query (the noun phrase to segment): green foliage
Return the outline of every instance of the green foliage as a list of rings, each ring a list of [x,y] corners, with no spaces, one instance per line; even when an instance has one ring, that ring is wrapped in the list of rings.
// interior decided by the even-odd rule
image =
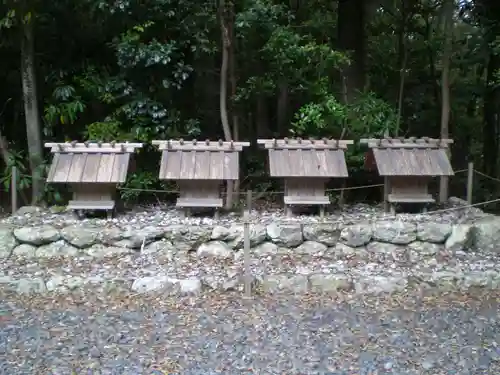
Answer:
[[[157,175],[150,172],[138,172],[129,174],[125,183],[120,190],[120,195],[123,200],[127,202],[130,201],[137,201],[140,196],[145,194],[148,196],[152,195],[145,190],[155,189],[153,188],[158,184],[158,180]]]
[[[360,94],[353,103],[349,105],[345,105],[339,102],[333,95],[327,94],[317,103],[308,103],[301,107],[295,115],[295,120],[292,124],[291,133],[300,136],[327,136],[325,137],[340,136],[344,125],[350,137],[381,137],[386,130],[392,135],[397,125],[397,114],[394,108],[381,99],[376,97],[372,92],[366,94]]]
[[[326,95],[320,103],[308,103],[301,107],[295,115],[295,120],[292,124],[290,131],[293,135],[304,137],[304,136],[315,137],[330,136],[338,132],[344,124],[347,118],[348,108],[336,100],[334,96],[330,95]]]
[[[128,140],[124,135],[120,129],[120,123],[116,121],[107,121],[103,122],[95,122],[88,125],[84,134],[84,135],[87,140],[107,142],[114,141],[124,141]]]
[[[55,88],[52,95],[53,104],[46,104],[44,118],[47,124],[51,126],[55,126],[59,124],[64,125],[69,125],[74,124],[78,117],[78,115],[84,112],[86,105],[83,103],[82,98],[76,95],[76,91],[74,87],[70,85],[62,85]]]

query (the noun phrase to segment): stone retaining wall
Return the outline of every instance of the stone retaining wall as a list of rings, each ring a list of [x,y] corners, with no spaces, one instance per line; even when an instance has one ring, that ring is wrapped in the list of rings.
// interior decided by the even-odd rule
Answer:
[[[495,218],[473,224],[407,223],[400,221],[381,221],[374,224],[360,224],[340,226],[335,223],[252,225],[250,232],[253,272],[257,284],[269,291],[288,289],[300,292],[310,290],[330,291],[344,289],[388,291],[406,287],[417,273],[407,271],[423,266],[417,278],[427,275],[427,281],[436,279],[438,273],[443,280],[456,279],[458,271],[438,257],[460,257],[472,252],[496,253],[500,248],[500,218]],[[243,225],[186,227],[182,225],[135,228],[110,226],[102,227],[79,224],[58,228],[46,225],[27,227],[0,226],[0,262],[13,265],[20,260],[36,262],[58,258],[76,258],[86,261],[98,258],[102,261],[135,255],[164,257],[161,266],[170,271],[162,274],[133,276],[128,287],[137,292],[160,290],[169,286],[185,292],[194,292],[206,287],[210,289],[231,289],[240,284],[242,269]],[[498,273],[490,273],[500,268],[494,265],[486,270],[487,279],[475,280],[478,276],[472,267],[461,279],[461,284],[496,287],[500,280]],[[51,290],[47,282],[39,280],[23,288],[27,290]],[[366,271],[381,264],[380,272],[390,272],[384,276]],[[0,283],[12,284],[14,280],[3,273]],[[58,283],[70,289],[63,276]],[[288,265],[288,260],[298,258],[298,264]],[[197,263],[196,270],[188,263]],[[175,275],[171,269],[173,263],[176,268]],[[352,262],[356,257],[363,260]],[[440,262],[446,266],[435,266]],[[218,279],[215,274],[225,276]],[[274,267],[277,261],[281,267]]]

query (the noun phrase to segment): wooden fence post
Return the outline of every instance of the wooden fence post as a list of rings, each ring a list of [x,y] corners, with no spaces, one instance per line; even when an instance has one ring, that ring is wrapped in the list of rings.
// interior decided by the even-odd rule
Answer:
[[[13,214],[17,211],[18,207],[17,196],[17,182],[18,178],[17,174],[17,168],[16,166],[12,166],[11,171],[11,196],[12,214]]]
[[[252,208],[252,190],[247,190],[246,197],[246,210],[250,215]]]
[[[467,185],[467,201],[468,205],[472,205],[473,193],[473,183],[474,171],[474,167],[473,162],[469,162],[468,165]]]
[[[244,215],[244,248],[244,293],[246,298],[251,298],[251,286],[252,282],[251,278],[250,261],[250,227],[249,212],[245,210]]]

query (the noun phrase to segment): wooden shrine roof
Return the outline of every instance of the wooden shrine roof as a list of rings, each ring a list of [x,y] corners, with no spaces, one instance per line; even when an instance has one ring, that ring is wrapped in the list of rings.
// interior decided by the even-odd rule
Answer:
[[[159,178],[165,180],[239,180],[239,152],[251,144],[247,142],[200,141],[168,140],[165,141],[152,141],[153,144],[158,146],[162,152],[162,156],[160,166]]]
[[[288,139],[261,139],[256,142],[269,151],[269,168],[271,177],[348,177],[348,172],[344,153],[349,144],[353,144],[353,140],[333,140],[329,139],[317,140]]]
[[[386,138],[382,139],[362,139],[359,143],[367,144],[373,154],[378,171],[381,176],[452,176],[454,173],[447,154],[447,149],[454,140],[448,139],[416,138]]]
[[[76,142],[66,143],[46,143],[45,147],[51,148],[51,151],[54,155],[47,178],[47,182],[62,183],[123,183],[126,179],[129,165],[130,155],[138,148],[142,147],[142,143],[121,143],[113,142],[109,143],[93,142],[78,143]]]

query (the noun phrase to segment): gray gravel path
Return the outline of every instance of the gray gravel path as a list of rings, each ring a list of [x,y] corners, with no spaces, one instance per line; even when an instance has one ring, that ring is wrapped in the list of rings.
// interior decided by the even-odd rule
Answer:
[[[81,374],[177,374],[194,375],[217,374],[354,374],[359,375],[390,374],[399,375],[431,374],[500,375],[500,324],[497,295],[472,295],[425,296],[415,295],[385,297],[313,296],[261,296],[249,301],[237,296],[210,296],[183,299],[169,298],[111,296],[107,299],[89,296],[66,296],[57,299],[0,295],[0,374],[36,374]]]

